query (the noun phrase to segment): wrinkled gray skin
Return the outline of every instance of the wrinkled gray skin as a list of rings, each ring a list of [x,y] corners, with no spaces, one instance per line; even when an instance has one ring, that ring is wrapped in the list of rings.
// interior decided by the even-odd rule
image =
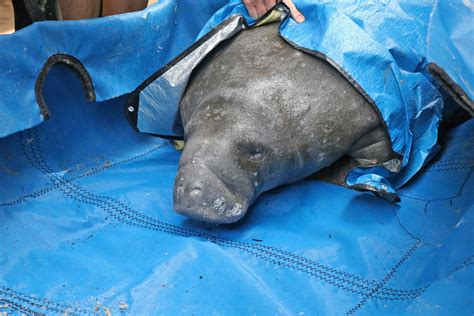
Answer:
[[[233,223],[242,218],[251,204],[262,193],[280,185],[300,180],[331,164],[346,153],[365,165],[388,161],[391,157],[390,142],[378,116],[367,101],[331,66],[324,61],[296,50],[279,37],[277,23],[242,32],[218,48],[202,62],[194,72],[180,106],[181,116],[184,127],[186,143],[180,162],[174,189],[174,209],[179,213],[195,219],[213,223]]]

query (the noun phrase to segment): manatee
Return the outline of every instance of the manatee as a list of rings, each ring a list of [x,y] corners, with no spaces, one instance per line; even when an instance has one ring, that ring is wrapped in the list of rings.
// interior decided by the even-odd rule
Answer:
[[[270,24],[241,32],[220,45],[207,56],[193,72],[180,103],[180,113],[185,135],[185,146],[181,157],[174,187],[174,209],[179,213],[194,219],[212,223],[223,224],[236,222],[245,215],[250,205],[264,192],[281,185],[296,182],[311,175],[346,155],[351,157],[363,165],[371,165],[385,162],[393,158],[391,147],[386,128],[375,109],[335,68],[325,61],[296,49],[280,37],[277,24]]]

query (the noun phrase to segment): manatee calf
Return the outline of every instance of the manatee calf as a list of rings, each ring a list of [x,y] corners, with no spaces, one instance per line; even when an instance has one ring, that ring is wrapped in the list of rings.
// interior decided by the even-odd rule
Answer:
[[[339,72],[326,62],[295,49],[278,35],[278,25],[271,24],[242,32],[215,49],[194,71],[180,105],[180,110],[186,141],[174,187],[174,207],[177,212],[195,219],[213,223],[232,223],[242,218],[251,204],[262,193],[283,184],[294,182],[304,178],[331,164],[344,155],[348,155],[365,165],[385,162],[392,158],[390,143],[384,126],[373,108]]]

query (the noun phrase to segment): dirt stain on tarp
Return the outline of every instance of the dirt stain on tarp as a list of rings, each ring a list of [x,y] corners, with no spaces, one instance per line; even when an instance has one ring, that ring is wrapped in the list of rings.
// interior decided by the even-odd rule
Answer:
[[[0,172],[12,175],[16,175],[18,172],[15,171],[6,167],[2,166],[1,168],[0,166]]]
[[[119,307],[120,311],[124,311],[129,308],[129,305],[128,304],[124,302],[120,302],[119,305]]]

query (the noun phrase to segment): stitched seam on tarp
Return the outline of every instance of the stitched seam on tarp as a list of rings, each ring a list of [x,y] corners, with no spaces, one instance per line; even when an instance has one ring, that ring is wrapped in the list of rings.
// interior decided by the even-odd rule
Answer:
[[[126,217],[125,222],[133,226],[132,220],[136,220],[138,216],[138,221],[146,225],[151,224],[150,228],[156,228],[156,223],[161,224],[165,224],[165,230],[172,233],[182,235],[186,237],[194,236],[201,237],[207,237],[210,241],[221,245],[222,246],[228,246],[228,242],[223,239],[208,235],[206,236],[200,232],[196,232],[184,229],[178,226],[166,224],[147,216],[145,216],[132,209],[122,202],[109,197],[96,196],[72,183],[69,183],[79,191],[84,193],[86,197],[92,197],[91,200],[97,202],[92,204],[101,207],[108,207],[107,212],[110,213],[110,207]],[[41,170],[48,173],[47,176],[51,178],[52,170],[47,165],[40,151],[40,147],[34,147],[37,155],[37,163],[35,165]],[[252,248],[265,248],[267,254],[273,254],[272,250],[277,250],[275,249],[271,249],[262,245],[256,245]],[[124,222],[122,218],[116,216],[116,214],[111,214],[114,219]],[[70,189],[64,193],[70,197],[77,200],[74,196],[70,194]],[[59,179],[61,184],[64,184],[69,181],[63,179]],[[37,139],[37,135],[31,135],[30,139]],[[128,213],[123,212],[121,209],[126,209]],[[328,268],[334,272],[339,273],[338,271]],[[240,249],[245,250],[245,246],[243,249],[239,244]],[[348,276],[351,274],[346,273],[342,273]],[[232,246],[236,247],[237,243]],[[250,251],[250,253],[255,254],[254,252]],[[150,221],[154,221],[154,223],[150,223]],[[324,270],[324,266],[320,265]],[[369,289],[366,285],[365,289]],[[132,214],[135,216],[128,216]],[[361,277],[360,280],[364,280]]]
[[[381,289],[385,287],[386,283],[392,279],[395,275],[399,268],[412,256],[416,249],[421,245],[421,240],[412,245],[402,258],[393,266],[387,275],[383,278],[381,282],[376,285],[373,289],[362,298],[362,300],[347,312],[346,315],[353,315],[359,310]]]
[[[426,168],[426,173],[432,172],[455,171],[459,170],[472,169],[474,166],[474,158],[468,157],[458,157],[454,158],[448,159],[444,161],[440,161],[433,164],[427,169]]]
[[[8,301],[21,307],[22,308],[27,308],[22,305],[18,304],[27,304],[29,309],[33,308],[41,310],[63,313],[66,312],[70,315],[74,315],[74,313],[91,313],[93,309],[85,309],[74,306],[70,304],[61,303],[52,301],[44,298],[39,298],[16,291],[10,288],[4,286],[0,286],[0,301],[2,301],[2,296],[7,297]],[[29,315],[32,314],[43,314],[32,310],[26,313]]]
[[[202,237],[222,246],[237,248],[265,259],[267,257],[262,257],[262,252],[271,257],[285,260],[280,264],[311,274],[318,272],[323,274],[319,277],[325,281],[327,276],[341,282],[349,284],[367,291],[371,286],[376,284],[375,281],[370,281],[363,278],[346,272],[342,272],[288,252],[280,250],[276,248],[259,244],[252,244],[228,240],[203,233],[183,228],[178,226],[165,223],[159,220],[140,213],[132,209],[123,202],[107,196],[101,196],[93,194],[81,187],[69,181],[54,174],[47,164],[42,154],[40,142],[36,130],[32,129],[27,131],[28,137],[32,141],[27,144],[30,147],[32,156],[28,155],[25,142],[21,142],[28,160],[31,164],[40,170],[52,181],[58,183],[64,194],[72,199],[95,205],[101,208],[114,219],[120,222],[139,227],[157,230],[186,237]],[[293,267],[286,262],[297,264],[300,263],[305,269]],[[406,291],[416,295],[419,293],[419,289]],[[341,288],[340,283],[328,281],[331,284]],[[308,268],[303,262],[309,263],[314,266]],[[256,249],[259,254],[249,248]],[[357,293],[364,294],[363,290]],[[315,266],[322,270],[318,271]]]
[[[32,315],[44,315],[44,314],[36,312],[32,310],[31,309],[16,303],[10,300],[0,297],[0,304],[3,303],[3,305],[0,305],[0,311],[4,310],[6,314],[7,313],[9,313],[5,311],[6,309],[15,311],[20,312],[23,314]]]
[[[427,170],[426,174],[427,173],[429,173],[434,172],[432,173],[439,172],[443,172],[441,173],[448,172],[452,172],[468,170],[473,170],[474,166],[474,162],[473,164],[463,165],[459,165],[451,167],[447,167],[443,168],[442,167],[438,168],[435,168],[431,170]]]
[[[454,158],[438,162],[433,165],[424,171],[424,173],[439,172],[448,172],[466,170],[472,170],[474,167],[474,158],[464,157],[466,158]],[[114,167],[134,160],[140,159],[162,148],[169,146],[169,143],[164,143],[151,149],[148,151],[133,157],[114,163],[110,165],[92,169],[92,170],[82,175],[68,179],[71,181],[97,174]],[[37,198],[56,189],[56,185],[52,185],[31,193],[19,197],[12,201],[1,203],[0,207],[5,206],[14,206],[23,203],[28,198]]]
[[[470,257],[465,260],[462,264],[449,273],[449,275],[451,275],[470,266],[474,264],[474,255],[471,255]],[[431,284],[419,289],[420,291],[418,296],[419,296],[430,287],[433,285]],[[385,292],[383,291],[387,288],[383,288],[378,292]],[[377,295],[374,295],[373,298],[378,298]],[[393,299],[396,300],[396,299],[397,298]],[[404,300],[403,297],[402,300]]]
[[[355,275],[328,267],[311,260],[277,248],[260,244],[254,244],[229,240],[166,223],[133,210],[123,202],[107,196],[96,195],[70,181],[60,177],[53,172],[44,159],[36,130],[32,129],[20,134],[20,145],[28,162],[39,170],[59,188],[64,195],[76,201],[91,204],[104,210],[109,217],[119,222],[141,228],[148,229],[185,237],[196,237],[203,238],[225,248],[238,249],[272,264],[282,266],[308,274],[338,288],[357,294],[366,295],[377,285],[376,281],[371,281]],[[411,290],[385,289],[372,297],[384,300],[390,300],[413,299],[419,296],[426,288],[420,288]],[[28,134],[29,143],[24,142],[22,138],[24,133]]]
[[[470,266],[474,264],[474,255],[472,255],[466,259],[462,264],[450,272],[449,275],[451,275]]]
[[[14,305],[18,310],[18,307],[22,309],[27,309],[26,314],[31,315],[44,315],[43,312],[48,311],[56,313],[66,313],[69,315],[79,315],[76,313],[85,314],[92,314],[93,310],[91,309],[85,309],[81,308],[68,304],[54,302],[43,298],[39,298],[16,291],[10,288],[4,286],[0,286],[0,295],[6,296],[7,300],[0,297],[0,301],[8,301],[8,305]],[[41,312],[36,311],[41,309]],[[24,306],[25,303],[28,307]]]
[[[445,160],[443,160],[433,163],[433,166],[443,164],[449,163],[462,162],[474,162],[474,158],[470,157],[455,157]]]
[[[164,148],[171,145],[168,143],[164,143],[154,147],[147,151],[132,157],[116,162],[106,166],[102,166],[91,170],[83,174],[69,179],[71,181],[91,176],[102,172],[108,170],[112,168],[126,163],[143,158],[155,152],[160,149]],[[14,206],[22,203],[28,198],[37,198],[43,195],[56,189],[58,185],[51,185],[44,188],[22,196],[8,202],[0,203],[0,207],[5,206]]]

